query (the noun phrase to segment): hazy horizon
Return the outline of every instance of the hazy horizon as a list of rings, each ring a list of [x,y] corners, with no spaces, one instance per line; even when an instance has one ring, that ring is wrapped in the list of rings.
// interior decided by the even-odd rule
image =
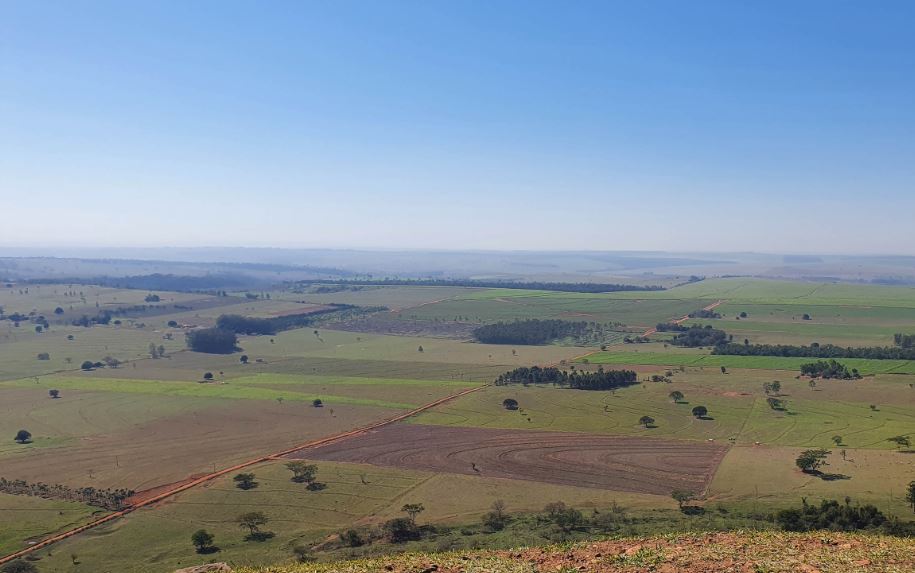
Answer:
[[[125,4],[98,2],[75,4],[6,3],[0,10],[0,193],[11,207],[0,231],[0,247],[247,247],[418,250],[736,252],[915,256],[915,162],[915,40],[907,29],[915,7],[900,1],[872,6],[823,2],[738,5],[730,2],[613,4],[361,2],[251,4],[246,2]]]

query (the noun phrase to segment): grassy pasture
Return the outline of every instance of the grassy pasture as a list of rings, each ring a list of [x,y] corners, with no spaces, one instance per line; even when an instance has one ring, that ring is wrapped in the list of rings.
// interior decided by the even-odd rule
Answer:
[[[761,385],[778,377],[769,372],[737,371],[727,374],[691,370],[674,373],[671,384],[649,382],[612,393],[514,385],[488,388],[423,413],[413,419],[414,423],[496,428],[527,429],[627,435],[674,437],[680,439],[730,441],[735,443],[814,447],[830,447],[832,435],[841,434],[849,447],[892,449],[886,438],[911,432],[915,425],[915,391],[906,384],[882,379],[856,382],[822,382],[813,390],[803,381],[782,378],[782,398],[790,404],[787,413],[770,410]],[[711,420],[696,420],[689,412],[694,405],[704,405],[709,409]],[[521,406],[519,411],[507,411],[501,406],[505,398],[515,398]],[[680,390],[688,403],[674,404],[667,396],[673,390]],[[654,417],[656,427],[647,429],[637,423],[642,415]]]
[[[573,358],[589,350],[585,348],[549,346],[517,346],[481,344],[442,339],[367,334],[319,329],[319,334],[315,336],[313,329],[307,328],[287,331],[274,336],[262,336],[240,337],[240,345],[251,358],[262,358],[266,360],[294,357],[308,357],[405,362],[458,363],[480,365],[525,365],[533,363],[550,363]]]
[[[608,295],[591,295],[587,298],[581,297],[579,293],[546,293],[535,291],[515,291],[504,289],[509,292],[503,296],[494,297],[490,292],[480,293],[479,298],[458,298],[403,311],[399,316],[404,319],[434,320],[455,320],[458,316],[463,321],[482,323],[534,318],[549,318],[575,321],[620,322],[637,330],[644,330],[660,322],[680,317],[707,304],[696,300],[668,298],[622,299],[612,298]]]
[[[88,570],[103,572],[127,570],[156,573],[206,561],[210,557],[236,565],[272,563],[291,559],[291,547],[298,543],[312,544],[353,524],[377,523],[402,514],[399,508],[405,503],[423,503],[428,510],[417,518],[420,523],[456,524],[477,521],[495,499],[504,499],[511,511],[538,511],[548,501],[560,499],[582,508],[607,507],[615,501],[632,508],[672,508],[675,502],[665,497],[618,493],[517,481],[393,469],[357,464],[319,462],[318,479],[328,486],[323,491],[311,492],[288,479],[291,475],[280,461],[253,467],[259,486],[247,492],[234,488],[230,478],[220,479],[205,487],[183,493],[158,508],[140,510],[124,519],[55,546],[52,556],[41,559],[40,570],[58,572]],[[263,511],[271,520],[266,528],[277,535],[265,542],[244,541],[244,533],[233,521],[238,514],[255,510]],[[215,544],[222,550],[213,556],[198,556],[190,543],[190,535],[198,528],[205,528],[216,536]],[[72,553],[78,554],[82,565],[73,568],[68,557]],[[474,491],[473,495],[452,495],[457,491]],[[109,551],[109,547],[118,547],[116,554]]]
[[[360,285],[351,290],[346,290],[330,293],[321,293],[307,292],[303,293],[277,292],[270,291],[273,299],[304,301],[320,304],[335,303],[352,304],[362,306],[385,306],[394,311],[398,311],[430,303],[449,299],[475,292],[489,290],[480,288],[458,287],[400,286],[380,286]]]
[[[44,537],[50,534],[77,526],[88,521],[93,517],[104,515],[104,511],[76,502],[42,499],[42,498],[4,494],[0,493],[0,554],[4,555],[27,547],[27,542]]]
[[[794,461],[802,449],[796,448],[759,446],[733,447],[725,457],[708,491],[710,503],[720,502],[739,509],[769,511],[775,508],[798,505],[804,496],[813,504],[822,499],[842,499],[848,495],[856,502],[874,504],[886,513],[904,518],[911,518],[911,507],[904,501],[904,488],[915,471],[915,460],[911,454],[867,449],[846,449],[846,460],[842,459],[838,448],[834,448],[828,459],[829,464],[824,471],[845,476],[841,479],[825,480],[802,473],[795,467]]]
[[[640,351],[628,350],[631,346],[596,352],[579,359],[598,365],[652,365],[674,367],[682,366],[718,369],[723,366],[727,368],[775,370],[792,371],[796,376],[802,364],[817,361],[813,358],[804,358],[765,356],[743,356],[711,355],[699,349],[681,349],[672,347],[665,349],[658,344],[639,344]],[[915,374],[915,361],[860,359],[839,359],[850,368],[857,368],[862,375],[882,373]]]

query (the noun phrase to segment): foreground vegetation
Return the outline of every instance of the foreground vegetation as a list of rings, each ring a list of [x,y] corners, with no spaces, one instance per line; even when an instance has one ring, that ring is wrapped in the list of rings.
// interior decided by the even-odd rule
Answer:
[[[345,571],[349,573],[436,571],[485,571],[495,573],[534,573],[540,571],[595,571],[620,572],[653,570],[698,573],[744,570],[772,572],[815,571],[839,572],[848,570],[898,572],[910,570],[915,566],[911,542],[897,538],[852,534],[803,534],[747,532],[736,531],[731,533],[689,534],[642,538],[630,538],[528,549],[514,549],[503,551],[464,551],[441,553],[413,553],[392,557],[321,564],[306,563],[257,568],[243,568],[238,573],[325,573]]]

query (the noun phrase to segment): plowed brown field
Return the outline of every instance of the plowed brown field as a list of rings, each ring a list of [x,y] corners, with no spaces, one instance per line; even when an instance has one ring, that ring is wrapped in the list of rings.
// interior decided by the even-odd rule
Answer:
[[[631,437],[614,437],[585,434],[451,427],[411,424],[396,424],[348,440],[292,454],[288,457],[333,461],[365,463],[383,466],[537,481],[565,485],[665,495],[676,489],[700,492],[704,490],[727,450],[726,446],[697,442]]]

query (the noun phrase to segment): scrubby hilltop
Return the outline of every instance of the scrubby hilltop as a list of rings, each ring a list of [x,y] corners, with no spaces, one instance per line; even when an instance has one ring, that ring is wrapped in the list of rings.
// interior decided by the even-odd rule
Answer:
[[[414,553],[364,560],[314,564],[310,563],[241,569],[237,573],[363,573],[377,572],[414,573],[424,572],[455,573],[485,572],[489,573],[566,572],[633,572],[654,571],[663,573],[786,572],[899,572],[915,570],[915,540],[880,536],[823,532],[801,534],[766,532],[728,532],[625,539],[504,551],[456,552],[434,554]]]

